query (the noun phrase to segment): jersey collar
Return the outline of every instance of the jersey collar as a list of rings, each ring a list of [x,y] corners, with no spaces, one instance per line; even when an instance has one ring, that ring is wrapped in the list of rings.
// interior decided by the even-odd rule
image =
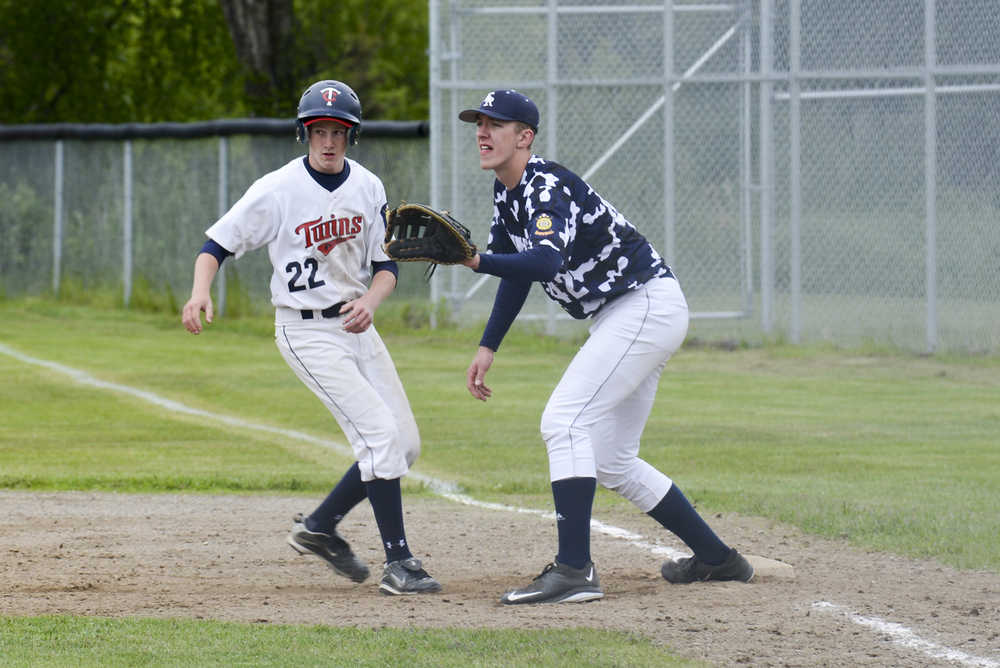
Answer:
[[[328,174],[317,171],[309,164],[308,156],[303,156],[303,163],[306,169],[315,182],[325,189],[331,192],[335,190],[343,184],[349,176],[350,172],[350,167],[349,162],[345,159],[344,164],[344,168],[340,173],[334,174]]]

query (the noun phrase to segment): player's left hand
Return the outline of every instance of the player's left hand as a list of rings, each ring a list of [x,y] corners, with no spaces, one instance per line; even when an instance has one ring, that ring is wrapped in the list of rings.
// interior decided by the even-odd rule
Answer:
[[[477,251],[472,257],[461,262],[464,265],[476,271],[479,267],[480,261],[480,255]]]
[[[492,364],[494,357],[494,351],[481,345],[467,371],[467,388],[472,396],[485,402],[491,395],[492,391],[484,382],[486,373]]]
[[[344,330],[351,333],[359,333],[363,332],[369,328],[373,321],[375,308],[363,297],[346,303],[341,309],[341,315]]]
[[[182,310],[182,323],[188,331],[194,334],[198,334],[202,331],[203,327],[201,319],[201,313],[205,312],[205,320],[207,324],[212,324],[214,313],[212,299],[207,293],[203,295],[194,295],[184,306]]]

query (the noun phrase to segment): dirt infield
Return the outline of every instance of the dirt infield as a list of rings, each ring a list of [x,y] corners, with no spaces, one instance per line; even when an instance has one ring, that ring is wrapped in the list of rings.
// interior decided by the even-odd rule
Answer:
[[[511,607],[498,604],[499,594],[532,578],[555,553],[555,530],[552,521],[533,515],[471,507],[436,498],[407,499],[407,533],[415,553],[444,587],[442,594],[399,598],[379,594],[376,576],[360,586],[333,575],[318,559],[297,555],[284,541],[294,513],[311,509],[310,500],[289,497],[0,492],[2,551],[0,562],[0,608],[4,615],[68,614],[212,619],[262,623],[301,623],[361,627],[550,628],[584,627],[635,631],[686,656],[719,665],[790,666],[1000,666],[1000,574],[959,571],[933,563],[850,549],[845,543],[818,539],[764,520],[728,515],[714,516],[711,521],[725,539],[743,551],[784,561],[795,566],[796,579],[669,586],[659,575],[660,558],[621,539],[594,534],[593,557],[606,592],[604,600],[586,604]],[[382,555],[370,509],[362,505],[346,520],[343,532],[377,574]],[[600,515],[601,520],[678,550],[684,547],[642,514],[622,512],[620,516]]]

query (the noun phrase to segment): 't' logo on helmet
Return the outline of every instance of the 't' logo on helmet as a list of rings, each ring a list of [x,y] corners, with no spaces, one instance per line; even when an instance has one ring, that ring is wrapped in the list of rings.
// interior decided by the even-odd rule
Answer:
[[[327,106],[333,106],[334,101],[335,102],[339,92],[336,88],[332,87],[328,87],[321,90],[322,97],[326,102]]]

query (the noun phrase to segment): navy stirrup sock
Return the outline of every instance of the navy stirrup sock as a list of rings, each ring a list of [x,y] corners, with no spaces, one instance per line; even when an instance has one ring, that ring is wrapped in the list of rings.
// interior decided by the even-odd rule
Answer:
[[[386,563],[410,558],[412,555],[407,544],[404,528],[400,482],[399,478],[390,480],[377,479],[364,483],[378,526],[386,556]]]
[[[569,478],[551,482],[556,514],[559,550],[556,559],[559,563],[580,569],[591,561],[590,550],[590,525],[593,501],[596,489],[596,478]]]
[[[358,465],[356,461],[345,473],[342,478],[322,503],[306,519],[305,525],[311,531],[331,532],[345,515],[359,503],[365,499],[367,494],[365,486],[361,479]]]
[[[699,560],[710,565],[720,565],[729,555],[730,549],[714,532],[700,516],[677,486],[673,484],[662,500],[647,514],[676,535],[691,549]]]

